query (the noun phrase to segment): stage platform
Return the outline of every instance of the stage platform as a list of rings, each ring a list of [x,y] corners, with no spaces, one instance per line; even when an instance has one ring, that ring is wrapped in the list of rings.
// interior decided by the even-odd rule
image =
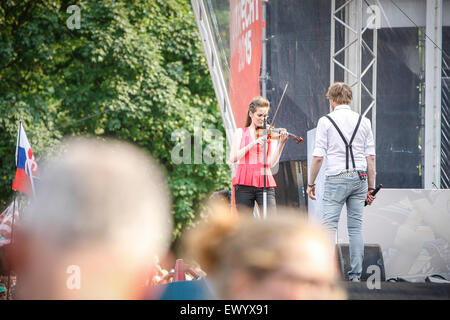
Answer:
[[[381,282],[380,289],[369,289],[366,282],[361,282],[357,283],[353,282],[345,282],[342,286],[346,289],[349,300],[450,300],[450,284],[432,283],[392,282]]]
[[[423,282],[418,283],[408,282],[380,282],[380,289],[368,289],[368,282],[350,282],[346,281],[341,283],[342,287],[347,291],[348,300],[450,300],[450,284],[433,283]],[[180,281],[158,286],[163,293],[160,299],[163,300],[209,300],[214,299],[211,286],[205,278],[200,280],[186,281]]]

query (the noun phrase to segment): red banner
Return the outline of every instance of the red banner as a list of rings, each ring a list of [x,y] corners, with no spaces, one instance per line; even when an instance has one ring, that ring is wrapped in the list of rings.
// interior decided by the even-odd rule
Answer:
[[[262,0],[230,0],[230,67],[229,90],[230,101],[237,127],[244,127],[247,116],[248,106],[253,97],[260,95],[260,82],[259,82],[261,63],[262,33],[263,24],[262,19]]]

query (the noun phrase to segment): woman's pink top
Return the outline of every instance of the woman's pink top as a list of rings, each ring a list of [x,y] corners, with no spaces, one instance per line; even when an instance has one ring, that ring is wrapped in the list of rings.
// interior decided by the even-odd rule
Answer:
[[[245,185],[259,187],[264,187],[264,145],[256,144],[240,159],[233,180],[233,185]],[[244,127],[242,134],[240,148],[241,149],[248,145],[253,139],[251,135],[249,127]],[[266,187],[277,187],[270,168],[270,164],[267,164],[266,171]],[[268,162],[269,158],[271,141],[268,138],[267,156],[266,161]]]

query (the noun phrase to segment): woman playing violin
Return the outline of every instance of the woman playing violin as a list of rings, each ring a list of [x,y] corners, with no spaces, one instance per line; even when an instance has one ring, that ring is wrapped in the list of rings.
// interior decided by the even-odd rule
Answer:
[[[234,135],[230,155],[231,163],[239,162],[233,180],[233,186],[235,193],[236,206],[239,211],[253,209],[256,200],[261,210],[263,205],[264,173],[264,137],[257,134],[257,128],[263,127],[265,116],[266,118],[270,108],[270,102],[263,97],[257,96],[251,102],[249,106],[246,127],[237,129]],[[268,130],[266,146],[266,175],[267,205],[268,209],[276,209],[275,191],[276,183],[270,169],[277,165],[284,147],[288,139],[288,132],[284,129],[278,129],[277,138]]]

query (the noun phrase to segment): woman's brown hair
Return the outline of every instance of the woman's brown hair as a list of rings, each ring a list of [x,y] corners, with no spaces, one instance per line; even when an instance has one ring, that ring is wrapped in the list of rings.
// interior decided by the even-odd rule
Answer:
[[[260,107],[270,107],[270,103],[268,100],[261,96],[257,96],[253,98],[249,105],[246,122],[245,127],[251,126],[252,120],[250,116],[250,113],[252,113],[256,112],[257,108]]]

